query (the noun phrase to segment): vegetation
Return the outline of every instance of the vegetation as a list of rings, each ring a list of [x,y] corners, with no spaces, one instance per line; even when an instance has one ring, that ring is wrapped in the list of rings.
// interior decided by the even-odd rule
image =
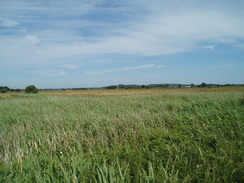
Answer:
[[[0,92],[3,93],[7,93],[8,90],[4,88],[2,89],[0,89]]]
[[[206,87],[207,85],[207,84],[203,82],[204,83],[201,83],[200,87]]]
[[[0,93],[8,93],[6,92],[11,91],[9,90],[11,89],[6,86],[0,86]]]
[[[37,95],[20,93],[9,95],[0,94],[0,182],[117,182],[212,182],[243,182],[243,160],[244,154],[243,137],[244,97],[243,92],[201,92],[177,92],[185,89],[177,89],[175,93],[166,94],[158,93],[147,95],[87,96],[53,96],[48,93],[43,92]],[[195,88],[195,91],[200,91],[200,88]],[[67,91],[59,91],[60,94]],[[206,91],[211,90],[206,87]]]
[[[117,86],[115,85],[110,85],[112,86],[107,86],[106,89],[117,89]]]
[[[25,89],[25,92],[28,93],[38,93],[38,89],[33,85],[29,85],[31,86],[27,86]]]

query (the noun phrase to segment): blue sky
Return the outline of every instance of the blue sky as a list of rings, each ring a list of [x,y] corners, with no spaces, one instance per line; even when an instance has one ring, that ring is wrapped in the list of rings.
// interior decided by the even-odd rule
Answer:
[[[244,84],[244,0],[238,0],[113,0],[0,0],[0,86],[8,86],[12,88],[24,88],[28,85],[33,84],[40,88],[85,87],[91,87],[121,84],[188,83],[199,84],[203,82],[224,84],[229,83]]]

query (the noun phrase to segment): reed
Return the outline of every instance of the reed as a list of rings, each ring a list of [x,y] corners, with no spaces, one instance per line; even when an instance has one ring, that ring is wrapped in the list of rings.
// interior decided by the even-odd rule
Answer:
[[[71,94],[60,96],[55,93],[23,94],[0,95],[0,182],[156,182],[241,182],[243,178],[243,149],[244,125],[243,91],[194,91],[189,90],[181,92],[165,93],[158,92],[146,94],[137,89],[138,94],[117,94],[113,95],[91,93],[92,97],[88,95],[75,95]]]

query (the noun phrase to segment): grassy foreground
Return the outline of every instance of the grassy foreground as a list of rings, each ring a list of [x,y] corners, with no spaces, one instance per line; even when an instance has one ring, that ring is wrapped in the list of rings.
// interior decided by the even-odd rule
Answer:
[[[55,96],[39,94],[35,95],[30,94],[0,95],[0,182],[88,182],[112,182],[116,183],[129,182],[143,183],[148,182],[214,182],[242,182],[244,178],[243,166],[244,150],[244,92],[227,92],[213,92],[139,95],[113,96]]]

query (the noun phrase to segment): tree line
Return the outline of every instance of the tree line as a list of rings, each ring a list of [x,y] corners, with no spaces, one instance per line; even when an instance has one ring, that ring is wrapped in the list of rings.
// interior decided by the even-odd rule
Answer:
[[[39,90],[37,89],[35,85],[31,85],[27,86],[24,90],[20,89],[12,89],[6,86],[0,86],[0,93],[14,92],[18,92],[25,91],[27,93],[38,93]]]
[[[103,87],[85,88],[71,88],[53,89],[37,89],[35,85],[30,85],[28,86],[24,89],[12,89],[6,86],[0,86],[0,93],[15,92],[19,92],[24,91],[27,93],[38,93],[39,90],[44,90],[42,91],[49,90],[78,90],[97,89],[144,89],[163,88],[180,88],[184,87],[187,88],[191,88],[202,87],[200,88],[209,87],[207,88],[214,87],[221,87],[240,86],[244,86],[244,84],[208,84],[204,82],[202,82],[202,83],[198,85],[193,84],[158,84],[140,85],[126,85],[122,84],[116,85],[112,85]]]

